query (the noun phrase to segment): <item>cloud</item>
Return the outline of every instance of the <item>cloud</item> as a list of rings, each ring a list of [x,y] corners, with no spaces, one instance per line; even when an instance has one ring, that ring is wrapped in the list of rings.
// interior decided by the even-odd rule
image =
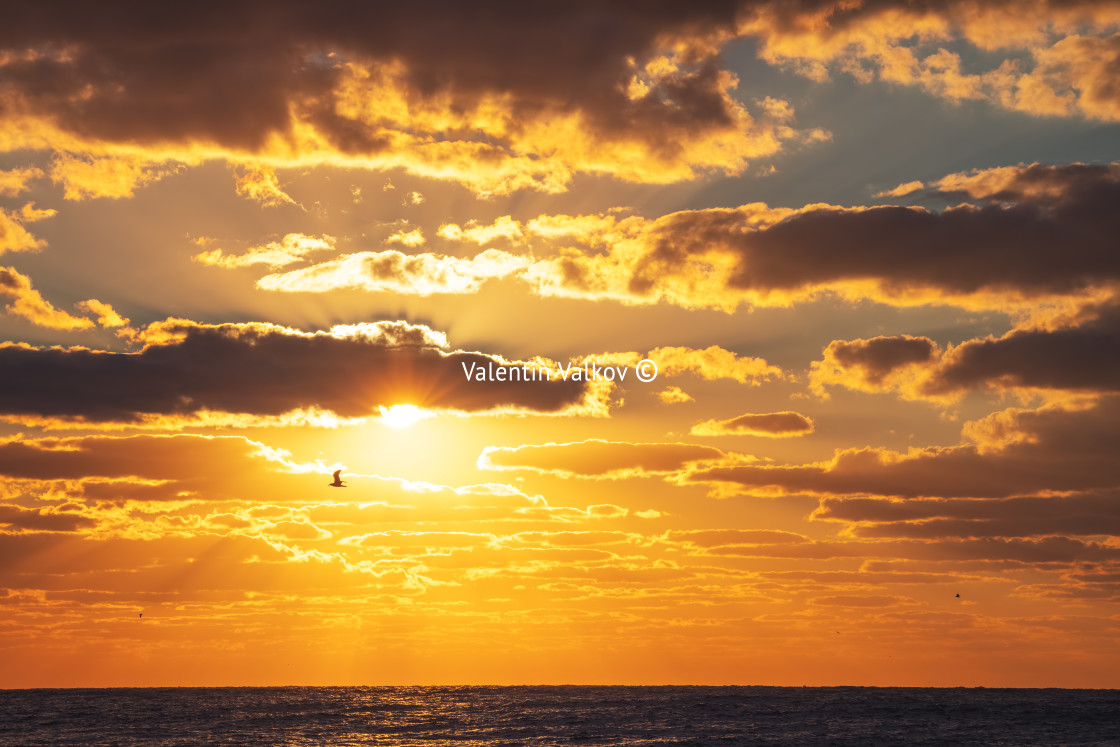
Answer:
[[[85,301],[80,302],[77,307],[84,311],[93,314],[96,318],[96,323],[100,326],[106,328],[114,328],[128,326],[129,320],[118,313],[111,305],[102,302],[96,299],[90,299]]]
[[[904,501],[849,497],[825,497],[813,515],[814,519],[842,522],[848,525],[847,533],[856,537],[907,537],[928,539],[950,537],[1023,537],[1053,535],[1120,535],[1120,507],[1115,490],[1047,496],[1021,496],[999,499],[911,499]]]
[[[425,239],[422,230],[418,228],[411,231],[406,232],[402,229],[390,236],[385,241],[386,244],[398,243],[411,248],[419,247],[425,243]]]
[[[72,418],[90,422],[137,422],[149,416],[198,414],[210,411],[270,416],[315,407],[345,417],[363,417],[377,412],[377,407],[409,402],[424,408],[474,412],[501,409],[553,413],[579,406],[586,392],[582,381],[468,382],[462,366],[507,363],[491,355],[447,349],[445,339],[425,327],[393,322],[335,326],[331,331],[307,333],[270,324],[206,325],[177,319],[150,325],[139,337],[146,345],[136,354],[80,349],[38,349],[19,345],[0,348],[5,383],[0,396],[0,411],[6,415]]]
[[[821,82],[837,73],[850,75],[862,83],[877,79],[896,84],[911,85],[949,101],[985,100],[995,105],[1040,116],[1080,116],[1108,121],[1120,119],[1120,99],[1110,82],[1120,48],[1120,35],[1115,34],[1120,18],[1113,5],[1097,0],[1068,3],[1044,0],[1025,4],[1005,1],[976,4],[960,0],[950,0],[919,5],[899,1],[858,4],[827,2],[799,5],[760,3],[741,24],[740,31],[760,39],[759,57]]]
[[[524,493],[511,486],[492,483],[457,487],[346,472],[348,490],[345,500],[334,501],[329,487],[331,464],[293,462],[290,454],[240,436],[170,435],[88,435],[64,438],[12,439],[0,441],[0,473],[22,503],[37,501],[38,508],[0,512],[28,528],[47,528],[50,522],[78,527],[95,526],[99,536],[155,539],[167,536],[266,536],[289,540],[331,541],[322,550],[347,554],[347,547],[371,546],[379,533],[381,546],[424,545],[436,551],[446,539],[430,528],[437,521],[450,532],[484,523],[486,533],[501,527],[547,527],[626,518],[630,510],[613,504],[565,505]],[[415,537],[415,542],[389,540],[400,534]],[[28,510],[61,518],[39,520]],[[75,514],[94,521],[73,521]],[[0,535],[0,557],[4,549],[4,537]]]
[[[814,204],[795,209],[753,203],[738,207],[682,211],[652,219],[609,212],[601,215],[543,215],[523,223],[505,216],[485,226],[442,225],[436,234],[447,241],[532,243],[534,255],[494,266],[489,276],[517,278],[538,295],[635,304],[669,303],[687,308],[715,308],[730,312],[740,306],[783,306],[828,295],[897,305],[954,304],[969,308],[1031,311],[1061,299],[1099,299],[1115,292],[1120,276],[1111,241],[1120,228],[1113,206],[1120,198],[1120,166],[1047,166],[1029,165],[950,175],[937,182],[932,194],[970,200],[938,212],[915,206],[841,207]],[[298,271],[293,277],[263,279],[269,287],[324,291],[342,287],[363,287],[358,278],[387,272],[371,265],[402,263],[404,255],[362,253]],[[470,260],[432,253],[412,262],[451,267]],[[445,286],[473,293],[474,282]],[[376,281],[369,289],[383,290]]]
[[[807,435],[813,432],[814,424],[810,418],[795,412],[784,411],[764,414],[746,414],[725,420],[708,420],[698,423],[692,427],[690,434],[700,436],[748,435],[778,438]]]
[[[278,178],[274,170],[264,165],[257,165],[246,168],[245,172],[236,176],[236,191],[238,195],[255,201],[266,207],[275,207],[287,204],[299,206],[292,198],[281,189]]]
[[[1120,393],[1120,304],[1089,305],[1075,320],[1065,320],[1068,327],[1015,329],[1003,335],[970,340],[943,350],[930,339],[905,336],[831,342],[825,349],[823,360],[812,363],[811,386],[820,394],[826,394],[826,387],[832,385],[868,392],[896,391],[905,399],[954,400],[967,391],[980,389],[1089,393]]]
[[[925,185],[920,181],[909,181],[889,190],[884,190],[879,192],[874,195],[875,198],[899,197],[911,194],[922,189]]]
[[[263,246],[250,248],[244,255],[225,255],[221,249],[208,250],[193,256],[193,260],[208,265],[230,268],[251,266],[260,264],[273,268],[284,266],[305,260],[313,252],[331,250],[335,248],[335,238],[328,235],[316,237],[298,233],[289,233],[279,241],[270,242]]]
[[[823,360],[811,363],[810,385],[818,395],[827,396],[826,386],[837,385],[855,390],[871,392],[899,391],[907,398],[921,398],[918,393],[919,383],[926,374],[927,366],[939,357],[940,349],[931,339],[903,335],[831,342],[823,351]]]
[[[764,494],[869,495],[902,497],[995,498],[1049,491],[1089,490],[1120,485],[1120,468],[1113,455],[1120,401],[1114,397],[1101,400],[1096,407],[1074,411],[1051,407],[1034,410],[1009,409],[966,424],[962,430],[966,442],[958,446],[915,448],[903,453],[876,448],[839,449],[829,462],[785,466],[749,464],[721,467],[707,466],[691,470],[685,480]]]
[[[429,253],[407,254],[394,250],[352,253],[314,266],[265,276],[256,282],[258,287],[267,290],[289,292],[322,292],[350,288],[376,292],[390,292],[410,295],[461,294],[476,292],[486,280],[516,274],[531,263],[528,258],[489,248],[472,258],[460,258]]]
[[[518,241],[524,238],[527,230],[531,231],[531,227],[523,227],[521,223],[512,219],[510,215],[497,218],[491,225],[481,225],[473,221],[462,227],[456,224],[445,224],[440,226],[438,235],[450,241],[471,241],[481,246],[500,239],[511,241]]]
[[[827,132],[796,129],[791,105],[759,91],[740,91],[740,80],[722,65],[719,52],[735,38],[752,38],[762,60],[821,81],[836,73],[915,86],[950,101],[985,100],[1009,109],[1050,116],[1083,116],[1112,122],[1120,118],[1120,101],[1111,82],[1120,44],[1115,10],[1105,2],[974,3],[957,0],[915,6],[900,0],[865,4],[745,2],[730,5],[646,8],[584,3],[512,14],[496,1],[441,10],[441,29],[433,29],[426,9],[334,6],[276,11],[256,2],[198,7],[189,23],[150,24],[125,14],[113,29],[86,13],[54,14],[30,7],[17,10],[0,42],[5,71],[3,132],[9,149],[53,149],[106,174],[92,178],[57,174],[71,198],[127,196],[162,165],[220,158],[253,170],[330,164],[382,170],[401,169],[421,177],[457,181],[484,195],[524,189],[562,192],[577,173],[600,174],[634,182],[675,183],[709,173],[742,174],[750,161],[827,138]],[[288,202],[275,184],[261,193],[265,201]],[[222,32],[232,23],[257,31],[237,37]]]
[[[764,359],[750,356],[739,356],[734,352],[718,346],[699,349],[680,346],[655,348],[644,354],[633,352],[611,352],[588,355],[577,360],[578,365],[587,362],[604,365],[636,366],[643,359],[650,359],[656,364],[658,375],[663,377],[693,375],[709,380],[729,379],[751,386],[760,386],[763,382],[786,379],[787,374],[778,367],[770,364]],[[671,387],[666,391],[675,390],[684,395],[678,387]]]
[[[951,392],[987,385],[1009,388],[1028,388],[1120,393],[1120,304],[1114,303],[1097,309],[1093,317],[1073,327],[1051,330],[1014,330],[1002,336],[969,341],[947,350],[924,388],[933,393]]]
[[[678,471],[691,462],[720,459],[728,455],[714,447],[677,443],[643,443],[611,442],[598,439],[590,439],[581,442],[526,445],[515,447],[486,447],[478,458],[478,468],[489,470],[523,470],[569,477],[573,476],[617,478],[654,474],[665,474]]]
[[[57,211],[53,209],[37,209],[34,202],[29,202],[22,207],[19,214],[19,218],[24,222],[33,222],[56,215]]]
[[[691,373],[708,380],[729,379],[753,386],[760,386],[762,382],[785,378],[781,368],[770,364],[762,358],[742,356],[718,346],[711,346],[705,349],[694,349],[686,347],[662,347],[649,351],[647,357],[658,365],[659,374],[667,376],[677,376]]]
[[[687,308],[712,308],[732,312],[741,305],[782,307],[827,296],[905,306],[937,304],[1029,314],[1046,305],[1102,300],[1120,288],[1120,263],[1112,249],[1120,218],[1112,208],[1120,199],[1120,166],[1069,165],[1057,167],[1021,166],[946,176],[933,193],[970,200],[936,212],[923,207],[807,205],[796,209],[753,203],[738,207],[680,211],[652,219],[610,212],[591,216],[545,215],[523,223],[504,217],[489,225],[467,228],[445,223],[436,234],[446,240],[485,243],[499,239],[532,244],[532,255],[494,254],[505,261],[491,267],[486,277],[516,278],[540,296],[640,304],[668,303]],[[365,252],[296,271],[295,275],[264,277],[262,288],[324,291],[352,286],[384,291],[383,276],[406,261],[431,267],[456,268],[472,260],[432,253],[406,260],[405,255]],[[475,282],[436,284],[452,292],[474,292]],[[395,271],[410,277],[417,269],[402,267]]]
[[[49,328],[66,330],[85,329],[92,327],[94,323],[89,319],[72,315],[56,308],[44,299],[41,294],[32,287],[30,279],[10,267],[0,267],[0,296],[7,296],[13,299],[6,307],[8,313],[22,317],[36,325]],[[116,321],[107,317],[111,321]]]
[[[25,167],[8,170],[0,170],[0,196],[16,196],[29,189],[28,183],[44,177],[44,172],[36,167]]]
[[[1120,550],[1108,544],[1065,537],[1045,537],[1034,539],[1003,538],[947,539],[939,541],[907,540],[818,540],[801,543],[793,543],[719,546],[705,549],[702,554],[725,557],[818,559],[854,558],[935,561],[1011,561],[1021,564],[1070,564],[1080,562],[1114,562],[1120,559]]]
[[[0,525],[6,525],[10,528],[37,531],[62,532],[72,532],[93,526],[96,522],[92,519],[77,514],[65,512],[50,512],[44,509],[30,509],[8,504],[0,504]]]
[[[1120,224],[1115,212],[1106,208],[1120,199],[1120,186],[1110,171],[1084,185],[1066,179],[1059,199],[1038,198],[1011,204],[960,205],[938,213],[915,207],[882,207],[847,209],[808,207],[757,230],[751,230],[742,211],[695,211],[673,214],[657,220],[627,282],[630,291],[663,296],[677,283],[698,276],[701,261],[717,269],[717,286],[697,285],[697,290],[714,293],[716,298],[752,300],[810,297],[822,289],[901,304],[927,296],[971,297],[982,304],[984,295],[1037,296],[1078,293],[1102,283],[1116,283],[1120,269],[1107,247]]]
[[[502,3],[441,8],[440,29],[433,29],[429,10],[337,7],[276,10],[251,1],[233,6],[202,5],[187,23],[148,24],[125,13],[112,30],[87,13],[73,12],[66,19],[30,8],[17,11],[0,43],[4,56],[5,131],[12,148],[49,148],[95,157],[144,149],[164,160],[190,161],[217,157],[271,168],[329,163],[387,170],[400,167],[415,175],[459,181],[482,193],[507,193],[516,189],[564,190],[576,173],[609,174],[625,180],[662,183],[691,179],[705,172],[742,173],[749,159],[775,154],[788,143],[822,136],[795,130],[790,105],[766,97],[746,105],[735,94],[739,80],[720,65],[719,48],[736,34],[735,8],[632,8],[588,4],[510,14]],[[126,195],[125,189],[68,190],[73,197]],[[256,30],[240,36],[223,32],[232,24]]]
[[[712,529],[690,529],[688,530],[670,530],[661,535],[662,540],[671,543],[679,543],[687,547],[719,547],[743,545],[801,543],[809,541],[806,536],[792,532],[776,530]]]
[[[817,597],[809,600],[809,604],[820,606],[834,606],[856,608],[883,608],[919,604],[913,598],[885,595],[831,595],[833,596]]]
[[[0,209],[0,254],[6,252],[35,251],[45,246],[46,242],[34,236],[24,228],[23,223],[25,219],[21,216]]]
[[[81,200],[99,198],[118,199],[132,197],[136,189],[154,182],[178,171],[181,165],[173,159],[149,159],[141,155],[94,157],[82,157],[67,154],[58,156],[52,161],[50,172],[51,180],[64,187],[64,198],[70,200]]]
[[[238,483],[236,474],[227,474],[227,470],[207,470],[205,465],[229,465],[262,454],[259,444],[240,437],[181,435],[146,435],[122,437],[98,435],[56,439],[8,439],[0,442],[0,473],[9,478],[41,480],[78,480],[92,478],[129,478],[133,484],[94,483],[91,497],[107,499],[112,492],[145,485],[141,481],[174,481],[195,482],[200,478],[217,486],[223,479]],[[222,492],[211,494],[210,499],[219,499]]]
[[[678,387],[672,385],[657,393],[658,398],[665,404],[676,404],[693,401],[695,400],[688,394]]]
[[[974,498],[889,500],[861,497],[824,497],[812,518],[859,523],[885,523],[925,521],[939,519],[955,519],[969,521],[1003,520],[1017,518],[1027,523],[1050,522],[1064,518],[1098,517],[1113,520],[1120,518],[1120,507],[1114,491],[1105,491],[1049,496],[1019,496],[995,500]],[[1088,535],[1093,532],[1077,532]]]

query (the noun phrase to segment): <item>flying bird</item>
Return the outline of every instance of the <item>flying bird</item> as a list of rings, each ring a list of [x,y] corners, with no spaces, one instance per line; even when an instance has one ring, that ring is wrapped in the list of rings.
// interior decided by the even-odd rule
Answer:
[[[341,470],[335,470],[333,474],[334,481],[328,485],[334,487],[346,487],[345,483],[341,480],[340,476]]]

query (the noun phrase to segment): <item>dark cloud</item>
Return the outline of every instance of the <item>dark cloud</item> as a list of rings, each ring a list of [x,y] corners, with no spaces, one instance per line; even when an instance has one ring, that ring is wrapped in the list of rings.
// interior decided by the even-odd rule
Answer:
[[[871,448],[842,450],[827,464],[780,466],[751,464],[695,470],[688,475],[688,481],[726,483],[764,492],[832,494],[864,494],[905,497],[1004,497],[1050,490],[1087,490],[1120,486],[1120,462],[1116,458],[1116,445],[1120,432],[1120,399],[1108,398],[1094,409],[1079,411],[1048,409],[1034,411],[1008,410],[966,425],[965,432],[973,441],[960,446],[916,449],[904,454]]]
[[[936,349],[935,344],[927,338],[916,338],[908,336],[880,337],[867,340],[834,341],[825,350],[826,359],[830,357],[843,367],[860,369],[867,381],[874,384],[882,383],[884,377],[901,366],[930,361],[933,357]]]
[[[0,48],[43,52],[5,65],[6,109],[23,109],[52,118],[66,130],[99,139],[146,142],[205,140],[233,148],[258,149],[271,133],[288,134],[290,102],[302,102],[305,117],[323,129],[341,151],[377,152],[389,145],[370,128],[339,113],[329,92],[339,78],[342,60],[401,61],[410,90],[419,98],[447,92],[462,99],[456,105],[466,108],[482,93],[511,93],[525,113],[546,107],[579,108],[592,117],[593,127],[618,131],[659,121],[664,125],[705,123],[720,127],[729,120],[724,99],[712,86],[719,69],[710,63],[673,82],[664,90],[675,105],[666,107],[656,94],[632,102],[623,92],[631,71],[626,58],[647,59],[666,37],[700,37],[731,32],[739,2],[519,4],[496,0],[470,3],[357,4],[332,0],[320,3],[200,2],[183,11],[165,7],[138,8],[134,3],[121,0],[89,6],[27,3],[7,8]]]
[[[936,519],[918,522],[897,522],[886,524],[859,525],[851,528],[851,536],[866,538],[918,538],[923,539],[1009,537],[1028,537],[1062,535],[1093,536],[1103,535],[1120,537],[1120,516],[1064,516],[1047,520],[1028,516],[988,520]]]
[[[921,521],[933,519],[956,519],[972,521],[983,521],[1020,516],[1047,521],[1067,517],[1095,517],[1120,519],[1120,496],[1115,492],[1092,492],[1065,496],[1022,496],[997,500],[977,499],[920,499],[897,501],[861,497],[823,498],[813,518],[855,522],[890,523],[904,521]]]
[[[823,360],[813,363],[812,383],[819,392],[828,383],[870,391],[897,389],[909,399],[952,397],[969,390],[988,388],[1000,389],[1017,388],[1061,390],[1095,393],[1120,393],[1120,304],[1112,302],[1083,308],[1078,319],[1053,328],[1015,329],[1000,337],[969,340],[942,352],[930,338],[904,336],[831,342],[823,351]],[[906,374],[892,378],[897,371]]]
[[[1120,305],[1113,304],[1099,309],[1096,317],[1075,327],[1052,330],[1015,330],[1001,337],[970,341],[956,347],[945,356],[924,388],[933,394],[996,383],[1008,386],[1113,392],[1120,392]]]
[[[925,289],[962,294],[1011,291],[1031,295],[1076,292],[1092,285],[1120,280],[1120,252],[1116,251],[1115,238],[1120,232],[1120,193],[1119,166],[1085,171],[1049,171],[1052,188],[1015,204],[985,202],[933,212],[921,208],[889,206],[847,210],[815,209],[801,211],[765,228],[750,230],[750,213],[732,210],[684,211],[661,218],[649,233],[647,253],[636,263],[629,282],[630,291],[644,296],[654,292],[667,277],[689,273],[691,259],[713,253],[729,255],[738,265],[725,281],[729,292],[793,292],[850,281],[875,281],[887,297]]]
[[[478,411],[504,407],[547,412],[557,412],[580,402],[585,384],[571,381],[468,382],[462,367],[500,365],[501,360],[481,353],[449,352],[422,338],[421,328],[385,323],[376,326],[378,337],[363,333],[340,337],[325,333],[304,334],[271,325],[232,325],[206,326],[183,323],[171,338],[132,354],[73,349],[37,349],[18,346],[0,347],[0,414],[79,418],[92,422],[133,421],[145,415],[189,415],[204,410],[255,415],[277,415],[299,408],[320,408],[344,416],[369,416],[379,407],[406,402],[423,407]]]
[[[954,539],[927,541],[911,539],[879,540],[816,541],[803,543],[707,547],[705,554],[727,557],[799,558],[806,559],[867,558],[937,561],[1013,561],[1026,564],[1108,561],[1120,560],[1120,549],[1101,543],[1066,537],[1045,537],[1034,539],[1002,538]]]
[[[1035,163],[1022,166],[982,170],[952,175],[941,180],[927,192],[933,194],[939,194],[951,202],[976,199],[998,204],[1024,203],[1055,204],[1092,204],[1097,198],[1099,184],[1120,183],[1120,165],[1073,164],[1045,165]]]
[[[227,466],[250,457],[259,450],[259,446],[241,437],[215,437],[188,435],[142,435],[125,437],[88,436],[57,439],[11,440],[0,443],[0,476],[41,480],[75,480],[92,477],[183,481],[205,475],[210,483],[223,480],[213,471],[213,465]],[[158,486],[93,482],[84,487],[93,499],[118,499],[122,497],[141,500],[167,497]]]
[[[1120,535],[1120,501],[1115,491],[1083,493],[1066,496],[1024,496],[1002,499],[918,499],[895,501],[871,498],[824,498],[812,517],[819,519],[852,522],[849,533],[858,537],[902,537],[925,538],[958,537],[1022,537],[1048,535]]]

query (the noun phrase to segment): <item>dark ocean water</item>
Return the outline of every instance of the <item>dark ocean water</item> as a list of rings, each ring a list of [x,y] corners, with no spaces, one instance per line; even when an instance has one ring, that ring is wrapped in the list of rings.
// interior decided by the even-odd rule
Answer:
[[[0,691],[0,745],[433,745],[905,745],[1120,745],[1120,690],[882,688],[670,687],[354,687],[55,689]]]

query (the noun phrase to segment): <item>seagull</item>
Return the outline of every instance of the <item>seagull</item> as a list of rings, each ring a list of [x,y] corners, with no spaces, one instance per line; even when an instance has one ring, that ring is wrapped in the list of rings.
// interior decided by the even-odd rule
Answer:
[[[341,480],[340,476],[341,470],[336,470],[333,473],[334,482],[328,484],[333,487],[346,487],[345,483]]]

